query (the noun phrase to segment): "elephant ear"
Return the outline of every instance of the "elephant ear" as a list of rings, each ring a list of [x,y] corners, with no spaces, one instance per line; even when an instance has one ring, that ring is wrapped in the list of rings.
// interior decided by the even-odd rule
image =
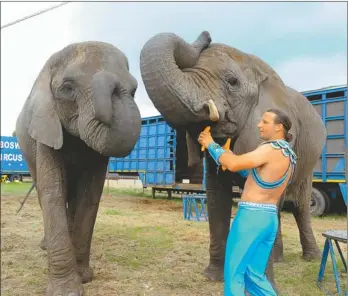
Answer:
[[[267,75],[258,68],[256,71],[256,79],[259,83],[259,97],[258,104],[256,109],[257,113],[261,118],[263,112],[264,112],[268,109],[273,108],[278,109],[286,113],[290,118],[293,124],[289,132],[290,132],[293,138],[292,143],[296,137],[295,122],[296,117],[293,111],[293,108],[291,103],[292,95],[279,76],[272,69]]]
[[[29,100],[30,100],[30,105],[31,117],[29,125],[29,135],[34,139],[39,142],[55,149],[60,149],[63,144],[63,137],[62,126],[54,104],[53,94],[50,87],[49,76],[42,73],[36,82],[31,92]]]

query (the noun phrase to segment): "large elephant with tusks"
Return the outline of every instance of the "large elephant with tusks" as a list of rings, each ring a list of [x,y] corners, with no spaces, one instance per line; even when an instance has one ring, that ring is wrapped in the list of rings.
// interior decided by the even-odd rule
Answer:
[[[148,94],[154,105],[170,125],[186,132],[189,165],[193,166],[201,161],[202,155],[197,140],[199,133],[210,124],[213,138],[220,144],[224,144],[229,136],[232,140],[231,150],[237,154],[246,153],[256,148],[261,142],[257,125],[263,112],[270,108],[275,108],[285,111],[290,117],[293,124],[290,131],[293,135],[292,147],[299,157],[292,184],[287,189],[285,200],[291,200],[295,204],[293,213],[298,226],[304,259],[318,258],[320,254],[311,226],[309,203],[311,195],[313,169],[321,154],[326,138],[326,130],[320,117],[305,97],[295,90],[286,86],[274,70],[259,58],[223,44],[213,44],[209,33],[204,31],[193,44],[186,43],[183,39],[172,33],[163,33],[155,35],[143,47],[140,58],[141,74]],[[232,184],[238,184],[243,187],[245,181],[235,173],[219,170],[209,154],[205,152],[207,164],[206,181],[210,236],[210,262],[204,272],[205,276],[212,280],[223,280],[224,257],[226,241],[230,225],[232,201]],[[268,278],[273,282],[273,260],[281,260],[283,255],[281,236],[280,231],[267,269]]]
[[[36,187],[43,215],[45,237],[41,246],[47,247],[48,259],[48,277],[47,296],[79,296],[84,294],[82,284],[92,280],[93,272],[89,264],[92,236],[100,200],[102,194],[109,157],[124,157],[132,151],[140,134],[141,122],[140,113],[134,99],[137,82],[129,72],[128,60],[124,54],[111,44],[91,41],[69,45],[51,56],[41,70],[25,103],[17,120],[16,131],[19,144]]]

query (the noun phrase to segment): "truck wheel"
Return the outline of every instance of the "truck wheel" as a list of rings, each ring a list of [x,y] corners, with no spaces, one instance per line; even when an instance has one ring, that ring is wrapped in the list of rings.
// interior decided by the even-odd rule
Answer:
[[[22,181],[21,175],[20,175],[14,174],[16,175],[11,175],[10,178],[10,182],[14,182],[15,180],[20,181]]]
[[[330,205],[330,201],[326,193],[321,190],[314,188],[312,188],[312,190],[310,202],[310,212],[312,216],[321,216],[328,212],[329,210]]]

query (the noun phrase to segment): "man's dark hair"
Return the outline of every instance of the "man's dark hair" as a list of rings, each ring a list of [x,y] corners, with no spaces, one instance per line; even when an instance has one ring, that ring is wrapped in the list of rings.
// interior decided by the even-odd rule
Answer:
[[[276,124],[282,124],[284,129],[284,136],[286,141],[289,142],[292,140],[292,136],[289,132],[292,126],[292,123],[288,115],[284,112],[278,109],[272,109],[272,108],[265,111],[272,113],[276,115],[274,120]]]

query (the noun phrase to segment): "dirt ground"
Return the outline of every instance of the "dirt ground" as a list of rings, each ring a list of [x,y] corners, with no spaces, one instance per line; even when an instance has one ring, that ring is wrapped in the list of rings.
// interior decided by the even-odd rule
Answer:
[[[85,295],[160,296],[223,295],[223,284],[205,280],[202,273],[208,262],[209,235],[207,222],[195,222],[183,220],[182,205],[179,201],[153,200],[148,198],[132,196],[118,193],[103,197],[101,202],[92,243],[91,265],[94,269],[95,277],[92,282],[84,285]],[[11,192],[1,196],[1,295],[27,295],[44,295],[47,277],[47,254],[38,247],[43,235],[43,228],[41,211],[34,193],[30,196],[21,212],[17,215],[15,213],[24,195]],[[283,213],[282,222],[285,262],[277,263],[275,267],[276,280],[281,290],[281,295],[296,296],[325,295],[317,288],[316,283],[320,262],[306,262],[301,259],[301,248],[295,220],[290,213]],[[321,232],[330,229],[346,229],[346,217],[335,215],[323,218],[314,218],[312,222],[316,238],[322,250],[324,241]],[[334,281],[330,258],[327,265],[325,280],[325,288],[334,292]],[[347,275],[343,273],[341,277],[342,287],[346,288]],[[344,269],[336,252],[339,269]],[[342,245],[344,254],[347,254],[346,245]]]

